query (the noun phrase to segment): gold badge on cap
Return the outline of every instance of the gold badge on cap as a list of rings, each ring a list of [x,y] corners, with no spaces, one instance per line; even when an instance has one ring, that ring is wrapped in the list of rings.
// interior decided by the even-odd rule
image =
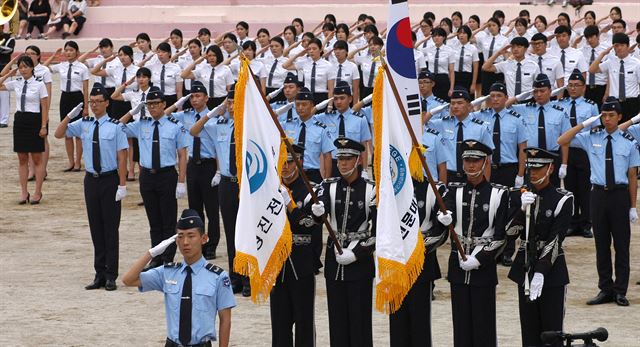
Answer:
[[[532,156],[536,156],[539,151],[539,150],[534,149],[530,149],[529,152],[530,155]]]
[[[338,142],[343,146],[345,146],[349,141],[346,139],[339,139]]]
[[[469,147],[473,147],[478,143],[475,141],[468,141],[467,143]]]

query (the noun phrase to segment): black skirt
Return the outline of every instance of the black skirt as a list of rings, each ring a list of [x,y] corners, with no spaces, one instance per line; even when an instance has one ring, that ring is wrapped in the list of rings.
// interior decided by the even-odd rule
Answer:
[[[455,84],[454,89],[459,86],[463,87],[472,94],[473,94],[473,92],[471,88],[472,76],[473,78],[472,73],[468,72],[455,72]]]
[[[44,143],[44,138],[40,137],[39,134],[42,124],[42,117],[41,113],[20,112],[16,112],[14,120],[13,133],[14,152],[21,153],[35,153],[44,152],[45,148]]]
[[[224,97],[211,97],[209,98],[207,103],[207,107],[211,110],[221,104],[226,98],[226,96],[222,96]]]
[[[477,74],[476,84],[482,84],[482,67],[485,61],[484,56],[482,52],[479,52],[478,54],[479,60],[478,64],[479,68],[478,75]]]
[[[132,107],[130,102],[120,101],[116,100],[112,100],[111,103],[111,113],[109,113],[110,117],[115,119],[119,119],[123,116],[129,111],[130,111]]]
[[[328,99],[328,93],[324,92],[318,92],[313,94],[314,104],[317,105],[322,102]],[[316,114],[320,114],[325,112],[326,108],[324,109],[318,109],[316,110]]]
[[[482,95],[489,95],[491,85],[497,82],[505,83],[504,82],[504,74],[500,73],[496,73],[485,71],[481,71],[482,76]]]
[[[450,86],[449,74],[436,74],[435,77],[435,85],[433,88],[433,93],[435,96],[448,102],[450,99],[448,93]]]
[[[167,108],[171,106],[177,102],[177,95],[173,94],[175,95],[164,95],[163,101],[167,104],[166,105]]]
[[[69,112],[79,104],[84,102],[84,97],[82,92],[78,91],[74,92],[62,92],[60,99],[60,105],[59,109],[60,113],[60,122],[66,117]],[[71,122],[82,117],[82,112],[80,112],[78,116],[71,120]],[[83,109],[88,106],[89,105],[83,105]]]

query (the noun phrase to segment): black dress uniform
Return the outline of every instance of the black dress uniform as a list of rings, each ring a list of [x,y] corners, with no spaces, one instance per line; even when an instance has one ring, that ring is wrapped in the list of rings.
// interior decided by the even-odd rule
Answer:
[[[287,185],[296,206],[292,211],[287,213],[293,237],[291,254],[285,263],[270,294],[270,305],[272,332],[272,347],[300,346],[315,346],[315,335],[314,316],[316,256],[311,245],[311,236],[313,232],[321,232],[321,225],[317,225],[309,215],[310,198],[302,177],[298,176],[296,180]],[[300,156],[305,148],[294,144],[294,151]],[[292,329],[295,325],[295,345]]]
[[[495,258],[504,244],[508,202],[508,192],[506,187],[487,182],[483,179],[476,187],[467,182],[450,182],[445,201],[446,209],[452,212],[453,224],[468,258],[475,257],[480,265],[474,270],[466,271],[461,268],[458,251],[453,244],[448,266],[448,279],[450,283],[454,334],[454,346],[459,347],[495,346],[497,342],[496,323],[496,286],[498,282]],[[472,140],[465,140],[463,144],[463,157],[480,157],[490,155],[492,150],[482,143]]]
[[[530,205],[530,221],[528,232],[526,228],[526,215],[520,208],[520,199],[511,199],[517,209],[514,217],[509,223],[507,234],[509,238],[520,238],[521,243],[508,277],[518,284],[519,307],[522,342],[523,347],[543,345],[539,335],[544,331],[562,331],[565,303],[565,286],[570,282],[562,244],[570,223],[573,206],[573,196],[571,192],[556,187],[550,184],[538,191],[533,191],[537,196],[534,203]],[[525,150],[527,157],[527,167],[543,167],[554,162],[556,154],[534,147],[530,147]],[[536,273],[543,275],[543,287],[540,296],[532,302],[528,296],[529,284]]]
[[[344,249],[351,249],[355,255],[356,261],[344,266],[337,262],[332,239],[328,239],[325,260],[325,273],[329,319],[330,343],[331,347],[350,346],[373,346],[372,335],[372,301],[373,281],[375,268],[373,254],[375,246],[375,232],[376,208],[375,187],[373,182],[359,177],[350,183],[341,176],[324,180],[318,193],[318,197],[327,208],[328,217],[339,241]],[[352,139],[337,139],[334,143],[337,148],[337,156],[356,155],[364,151],[364,146]]]
[[[420,229],[424,240],[425,248],[425,257],[422,271],[406,296],[399,310],[389,315],[390,323],[390,347],[427,347],[432,346],[431,322],[431,312],[432,290],[434,281],[442,277],[437,258],[436,249],[446,241],[448,234],[447,229],[435,221],[437,208],[435,195],[425,178],[425,182],[414,182],[415,195],[418,203],[421,225]],[[443,197],[446,191],[446,186],[441,183],[436,183],[437,190]]]

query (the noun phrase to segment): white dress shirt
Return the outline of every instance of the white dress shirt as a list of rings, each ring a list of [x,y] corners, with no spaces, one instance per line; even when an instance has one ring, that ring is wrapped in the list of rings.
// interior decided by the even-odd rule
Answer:
[[[72,63],[71,71],[71,79],[70,92],[83,91],[83,82],[89,80],[89,72],[87,66],[79,62],[76,61]],[[67,91],[66,88],[68,77],[69,65],[71,64],[68,62],[63,62],[58,64],[51,67],[52,73],[60,73],[60,91]]]
[[[25,102],[25,109],[23,110],[21,106],[22,103],[23,91],[25,85],[25,81],[20,75],[14,79],[9,81],[5,81],[4,84],[5,88],[9,91],[14,91],[16,96],[16,110],[19,112],[26,112],[37,113],[41,112],[40,103],[42,99],[48,97],[48,94],[45,85],[42,81],[38,81],[33,75],[27,82],[27,88],[24,94]]]

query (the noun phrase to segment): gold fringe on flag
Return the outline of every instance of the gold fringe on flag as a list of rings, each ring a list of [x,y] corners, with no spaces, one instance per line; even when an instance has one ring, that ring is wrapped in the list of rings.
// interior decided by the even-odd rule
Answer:
[[[374,83],[373,93],[371,107],[373,112],[374,148],[374,161],[373,165],[374,177],[379,178],[380,176],[380,166],[382,142],[382,133],[383,101],[384,71],[385,67],[381,66],[378,70]],[[376,192],[376,202],[378,202],[380,197],[379,190],[379,180],[375,180]]]
[[[424,176],[422,164],[419,156],[424,154],[426,150],[421,144],[416,147],[414,145],[410,155],[409,162],[409,167],[410,173],[413,179],[420,182],[424,182]]]

